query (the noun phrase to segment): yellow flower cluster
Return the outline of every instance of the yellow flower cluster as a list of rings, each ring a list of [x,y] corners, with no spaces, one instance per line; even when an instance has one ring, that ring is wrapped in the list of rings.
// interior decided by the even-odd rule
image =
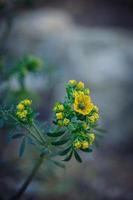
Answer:
[[[88,121],[91,123],[96,123],[99,118],[99,108],[93,104],[93,103],[90,96],[89,97],[90,91],[88,88],[85,88],[84,83],[82,81],[78,82],[75,80],[71,80],[67,83],[70,84],[68,85],[75,86],[74,89],[73,93],[74,99],[73,107],[75,111],[76,112],[81,114],[85,116],[88,116]]]
[[[90,146],[94,144],[95,138],[95,134],[91,132],[93,132],[96,125],[95,123],[96,123],[99,118],[99,109],[92,101],[90,94],[90,91],[87,87],[86,89],[84,83],[81,81],[77,82],[76,80],[70,80],[66,85],[66,92],[67,94],[63,103],[57,103],[54,107],[55,116],[54,121],[57,126],[65,128],[66,131],[71,134],[70,135],[72,148],[76,150],[80,149],[81,150],[89,151]]]
[[[82,141],[78,140],[74,141],[73,145],[75,149],[84,149],[82,150],[87,149],[92,145],[95,140],[95,134],[94,133],[90,133],[88,137],[88,140],[84,140]]]
[[[30,108],[31,103],[32,105],[32,101],[28,99],[26,99],[22,101],[17,105],[16,117],[17,115],[18,119],[20,119],[22,121],[26,121],[28,116],[31,111]]]

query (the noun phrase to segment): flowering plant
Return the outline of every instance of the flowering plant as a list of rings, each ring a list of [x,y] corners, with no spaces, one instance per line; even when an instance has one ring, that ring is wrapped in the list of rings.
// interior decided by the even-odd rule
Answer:
[[[33,101],[27,99],[20,101],[18,105],[8,110],[1,108],[0,112],[0,116],[6,120],[13,120],[14,127],[19,127],[19,130],[23,129],[23,133],[16,133],[10,136],[13,139],[17,138],[21,138],[22,142],[20,148],[20,156],[24,154],[25,145],[28,141],[34,145],[39,152],[40,155],[39,160],[32,173],[23,185],[19,192],[12,199],[18,198],[22,195],[25,190],[44,159],[48,159],[52,161],[60,166],[63,165],[56,161],[52,159],[56,156],[63,156],[63,161],[69,161],[73,155],[78,162],[82,162],[81,155],[80,157],[79,150],[87,153],[91,153],[95,144],[97,132],[97,122],[99,118],[99,109],[93,102],[90,96],[90,90],[84,86],[84,82],[78,82],[75,80],[70,80],[66,85],[66,95],[63,103],[59,102],[56,103],[53,109],[54,116],[53,117],[53,122],[50,126],[47,123],[43,124],[37,121],[36,116],[36,112],[34,112],[31,106]]]

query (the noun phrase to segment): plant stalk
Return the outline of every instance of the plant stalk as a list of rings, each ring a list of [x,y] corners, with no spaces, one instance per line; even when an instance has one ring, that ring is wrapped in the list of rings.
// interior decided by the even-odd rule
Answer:
[[[17,200],[21,198],[19,197],[23,197],[22,196],[28,187],[32,180],[36,174],[38,170],[43,162],[44,158],[44,155],[41,155],[38,160],[33,169],[31,173],[25,181],[19,190],[15,195],[8,199],[11,200]]]

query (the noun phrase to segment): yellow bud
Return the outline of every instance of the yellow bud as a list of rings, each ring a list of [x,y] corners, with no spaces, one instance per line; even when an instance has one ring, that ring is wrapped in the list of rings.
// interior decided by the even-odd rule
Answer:
[[[94,110],[97,112],[99,112],[99,110],[98,106],[94,106]]]
[[[81,147],[81,142],[79,141],[75,141],[73,145],[76,149],[80,149]]]
[[[75,90],[73,93],[73,95],[75,98],[78,94],[79,93]]]
[[[61,111],[60,113],[56,113],[56,118],[60,120],[63,119],[63,113]]]
[[[88,141],[83,141],[82,144],[82,149],[86,149],[89,148],[89,144]]]
[[[57,126],[63,126],[63,124],[62,120],[58,120],[57,124],[59,125]]]
[[[69,82],[68,83],[73,86],[74,86],[78,83],[77,82],[76,80],[69,80]]]
[[[94,113],[93,115],[96,121],[99,119],[99,114],[98,113]]]
[[[26,117],[28,113],[27,110],[23,110],[25,111],[21,112],[21,117],[24,118]]]
[[[92,117],[89,117],[89,121],[92,123],[96,122],[95,121],[95,117],[94,116],[90,116]]]
[[[32,104],[32,101],[28,99],[25,99],[23,102],[23,104],[27,106]]]
[[[70,123],[70,120],[66,118],[63,120],[63,125],[66,126]]]
[[[56,104],[53,109],[55,112],[62,111],[64,111],[64,105],[59,103],[56,103]]]
[[[20,103],[17,105],[17,109],[21,111],[24,110],[25,107],[24,106],[22,103]]]
[[[88,95],[90,94],[90,90],[89,89],[85,89],[84,92],[87,96]]]
[[[61,103],[59,106],[58,104],[58,110],[60,111],[64,111],[64,107]]]
[[[85,130],[88,126],[87,123],[84,122],[82,125],[82,126]]]
[[[84,84],[81,80],[77,85],[78,90],[79,89],[83,89],[84,88]]]

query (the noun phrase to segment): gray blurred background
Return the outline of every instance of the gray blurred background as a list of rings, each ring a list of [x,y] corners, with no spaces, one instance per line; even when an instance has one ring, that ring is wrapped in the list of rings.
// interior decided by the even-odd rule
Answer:
[[[42,74],[36,77],[28,75],[26,79],[26,86],[29,90],[38,92],[40,99],[36,104],[36,108],[41,114],[41,119],[50,120],[51,118],[53,104],[57,100],[62,100],[65,93],[64,87],[64,83],[70,79],[83,80],[90,89],[95,103],[99,105],[100,109],[100,126],[107,130],[105,136],[101,139],[99,147],[90,155],[83,154],[84,164],[79,164],[74,161],[68,163],[65,170],[51,168],[44,165],[26,192],[24,199],[42,199],[54,200],[58,199],[77,200],[133,200],[133,175],[132,171],[133,167],[133,98],[133,0],[93,0],[40,0],[8,1],[0,0],[1,5],[0,16],[0,28],[1,52],[5,54],[10,58],[14,57],[19,58],[27,54],[31,54],[37,56],[43,60],[48,72],[46,78]],[[30,170],[31,162],[34,162],[36,156],[31,151],[30,155],[26,154],[22,159],[18,159],[17,154],[18,142],[16,141],[10,144],[6,144],[6,138],[4,137],[5,144],[3,146],[3,136],[1,133],[1,147],[0,154],[2,161],[0,173],[0,189],[1,199],[11,195],[19,187]],[[14,91],[17,87],[14,79],[10,81]]]

